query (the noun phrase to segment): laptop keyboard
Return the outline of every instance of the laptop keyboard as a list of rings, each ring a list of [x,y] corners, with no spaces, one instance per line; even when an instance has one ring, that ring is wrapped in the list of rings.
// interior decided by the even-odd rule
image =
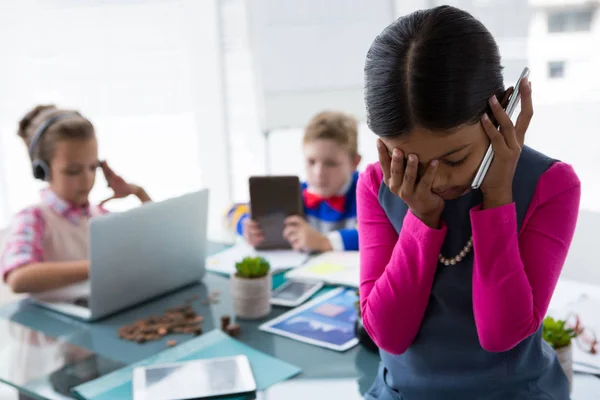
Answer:
[[[82,297],[75,299],[73,302],[75,305],[89,309],[89,298],[87,297]]]

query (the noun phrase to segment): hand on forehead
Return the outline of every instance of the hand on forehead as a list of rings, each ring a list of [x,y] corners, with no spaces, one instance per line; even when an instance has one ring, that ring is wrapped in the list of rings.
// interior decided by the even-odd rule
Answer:
[[[426,164],[434,160],[438,160],[458,154],[462,154],[469,151],[472,146],[480,141],[486,140],[485,133],[479,123],[472,125],[467,125],[451,131],[440,131],[434,132],[426,129],[420,128],[415,129],[408,134],[394,137],[382,137],[381,139],[387,148],[390,155],[395,148],[401,150],[405,158],[412,154],[416,155],[420,163]]]

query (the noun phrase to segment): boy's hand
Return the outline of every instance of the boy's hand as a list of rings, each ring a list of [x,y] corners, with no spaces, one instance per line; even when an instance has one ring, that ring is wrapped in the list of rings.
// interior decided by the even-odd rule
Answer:
[[[243,221],[243,235],[247,243],[254,247],[260,244],[264,239],[264,234],[258,223],[248,218]]]
[[[283,234],[284,238],[288,241],[294,250],[307,252],[316,251],[322,252],[332,250],[331,244],[328,238],[315,229],[303,218],[299,216],[291,216],[285,219],[285,226]]]

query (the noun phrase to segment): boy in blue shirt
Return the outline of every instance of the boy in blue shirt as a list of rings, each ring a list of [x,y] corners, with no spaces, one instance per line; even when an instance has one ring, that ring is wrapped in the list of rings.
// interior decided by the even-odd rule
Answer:
[[[358,177],[357,167],[362,157],[358,153],[358,124],[355,118],[337,111],[324,111],[314,116],[305,129],[303,144],[307,182],[302,184],[302,190],[305,218],[298,216],[291,216],[286,219],[283,235],[295,251],[313,252],[358,250],[358,233],[356,227],[356,188]],[[228,211],[228,219],[231,225],[252,246],[258,245],[264,238],[260,225],[250,218],[248,204],[236,204]]]

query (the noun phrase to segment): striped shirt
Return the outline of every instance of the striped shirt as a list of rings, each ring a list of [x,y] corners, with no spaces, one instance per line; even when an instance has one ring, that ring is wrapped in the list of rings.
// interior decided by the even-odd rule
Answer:
[[[80,222],[81,218],[87,218],[93,215],[105,215],[108,211],[99,206],[77,207],[61,199],[49,189],[43,189],[41,193],[41,203],[31,206],[23,210],[14,216],[9,230],[7,234],[3,253],[0,259],[0,271],[5,281],[8,273],[22,266],[37,262],[45,261],[44,252],[44,236],[46,228],[46,223],[42,215],[41,206],[43,205],[57,214],[76,225]]]

